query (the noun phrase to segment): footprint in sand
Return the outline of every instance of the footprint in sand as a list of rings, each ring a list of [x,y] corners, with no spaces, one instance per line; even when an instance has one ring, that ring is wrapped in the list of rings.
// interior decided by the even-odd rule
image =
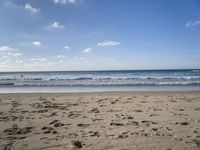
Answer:
[[[94,108],[89,112],[94,113],[99,113],[100,112],[98,108]]]
[[[142,101],[139,103],[147,103],[147,101]]]
[[[14,124],[11,128],[5,129],[4,132],[5,133],[8,135],[20,135],[27,134],[31,132],[32,132],[33,127],[31,127],[19,128],[17,124]]]
[[[89,127],[90,124],[77,124],[77,126],[82,127]]]
[[[189,125],[189,123],[187,122],[180,122],[179,124],[183,126]]]
[[[168,100],[171,102],[178,102],[175,100]]]
[[[69,111],[68,117],[72,119],[77,118],[79,115],[80,117],[80,112],[76,111],[71,111],[70,113]]]
[[[93,121],[92,122],[98,121],[102,121],[104,119],[100,118],[95,118],[91,120]]]
[[[74,133],[69,133],[68,136],[68,138],[77,138],[78,136],[78,134]]]
[[[52,134],[50,133],[54,134],[57,134],[57,132],[58,131],[54,130],[54,128],[50,127],[44,127],[40,129],[45,131],[42,133],[47,134]]]
[[[144,111],[140,110],[136,109],[135,112],[142,112]]]
[[[127,125],[131,125],[138,126],[140,124],[136,121],[132,121],[128,123],[127,124]]]
[[[194,143],[198,146],[196,147],[200,147],[200,139],[196,139],[192,140],[193,142]]]
[[[110,123],[111,126],[124,126],[124,124],[120,123]]]
[[[118,135],[119,140],[120,139],[124,139],[129,137],[129,133],[127,132],[122,132],[122,133]]]
[[[7,144],[4,146],[4,150],[9,150],[13,149],[13,143],[8,143],[10,144]]]
[[[134,117],[128,116],[127,119],[130,119],[128,120],[133,119],[134,119]]]
[[[200,111],[200,107],[196,108],[194,110]]]
[[[147,126],[158,124],[159,123],[152,121],[145,120],[141,121],[141,123],[146,125]]]
[[[157,116],[159,116],[159,114],[149,114],[150,117]]]
[[[95,131],[91,131],[87,132],[91,135],[88,136],[95,137],[100,137],[100,136],[99,132]]]
[[[55,126],[53,127],[60,127],[64,126],[64,124],[59,122],[59,120],[54,120],[48,124]]]

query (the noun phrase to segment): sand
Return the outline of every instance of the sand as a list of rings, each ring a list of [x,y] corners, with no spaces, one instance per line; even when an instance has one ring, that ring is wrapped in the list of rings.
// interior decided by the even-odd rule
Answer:
[[[112,92],[110,93],[86,93],[64,94],[0,94],[0,149],[29,150],[43,150],[47,149],[54,150],[80,149],[89,150],[103,150],[107,149],[118,150],[130,150],[134,149],[139,150],[151,149],[158,150],[184,150],[200,149],[200,92],[143,92],[139,93],[123,92]]]

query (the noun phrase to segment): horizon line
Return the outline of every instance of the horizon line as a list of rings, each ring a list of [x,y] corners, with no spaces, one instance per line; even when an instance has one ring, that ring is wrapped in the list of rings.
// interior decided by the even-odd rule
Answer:
[[[200,70],[200,68],[196,68],[190,69],[192,68],[188,68],[182,69],[184,68],[174,69],[165,69],[161,68],[163,69],[119,69],[107,70],[109,69],[101,70],[47,70],[49,71],[45,70],[45,71],[36,70],[30,71],[32,70],[28,71],[0,71],[0,73],[21,73],[36,72],[104,72],[108,71],[112,72],[119,71],[173,71],[178,70],[182,71],[187,70]]]

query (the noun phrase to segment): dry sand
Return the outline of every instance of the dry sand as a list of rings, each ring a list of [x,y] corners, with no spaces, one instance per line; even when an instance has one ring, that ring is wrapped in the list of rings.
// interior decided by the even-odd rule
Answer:
[[[182,150],[200,149],[200,92],[169,92],[163,93],[159,92],[133,93],[128,92],[123,93],[119,92],[111,93],[87,93],[65,94],[0,94],[0,149],[29,150],[43,150],[47,149],[54,150],[80,149],[91,150],[104,150],[106,149],[121,150],[135,149]]]

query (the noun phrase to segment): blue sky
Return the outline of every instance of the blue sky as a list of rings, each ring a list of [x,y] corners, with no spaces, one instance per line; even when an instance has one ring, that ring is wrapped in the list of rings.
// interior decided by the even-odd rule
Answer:
[[[11,71],[64,70],[107,70],[111,69],[115,70],[128,69],[171,69],[200,68],[200,0],[118,0],[0,0],[0,71]]]

